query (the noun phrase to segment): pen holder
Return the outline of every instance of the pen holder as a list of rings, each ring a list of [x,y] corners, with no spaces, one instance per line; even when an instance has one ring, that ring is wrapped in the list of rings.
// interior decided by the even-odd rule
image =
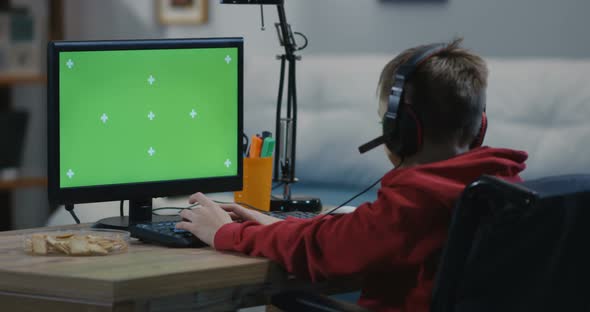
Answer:
[[[265,157],[263,158],[243,158],[243,187],[242,191],[234,192],[234,201],[237,203],[244,203],[263,211],[270,211],[270,200],[272,184],[273,157]]]

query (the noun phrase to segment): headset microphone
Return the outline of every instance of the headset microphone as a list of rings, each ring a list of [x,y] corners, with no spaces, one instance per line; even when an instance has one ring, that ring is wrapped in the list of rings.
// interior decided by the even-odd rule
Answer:
[[[360,153],[362,154],[369,151],[382,144],[385,143],[385,139],[383,135],[382,135],[362,145],[358,148]]]

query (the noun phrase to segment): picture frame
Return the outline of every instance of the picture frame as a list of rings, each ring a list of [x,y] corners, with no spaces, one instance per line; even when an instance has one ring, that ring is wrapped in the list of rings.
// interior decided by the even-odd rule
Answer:
[[[206,23],[208,20],[208,0],[156,0],[156,10],[160,24],[167,25],[198,25]]]
[[[0,9],[0,76],[5,77],[40,77],[43,73],[44,64],[42,60],[44,53],[44,46],[48,38],[47,25],[48,17],[47,4],[43,1],[21,1],[15,3],[14,6],[5,6]]]
[[[381,3],[401,4],[429,4],[427,3],[434,4],[444,4],[448,3],[448,0],[380,0]]]

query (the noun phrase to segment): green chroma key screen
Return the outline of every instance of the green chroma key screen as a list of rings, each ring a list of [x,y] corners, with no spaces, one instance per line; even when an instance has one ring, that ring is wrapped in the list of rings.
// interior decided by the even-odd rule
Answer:
[[[238,48],[187,48],[180,49],[59,52],[59,142],[60,188],[230,176],[237,176],[238,114]]]

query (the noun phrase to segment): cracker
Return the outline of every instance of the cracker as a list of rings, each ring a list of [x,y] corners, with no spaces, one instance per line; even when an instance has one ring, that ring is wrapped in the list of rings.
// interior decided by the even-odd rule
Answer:
[[[66,239],[71,237],[75,234],[71,233],[66,233],[68,234],[64,234],[58,235],[57,234],[56,239]]]
[[[34,234],[29,238],[25,238],[24,245],[24,251],[36,255],[60,254],[81,256],[100,255],[107,255],[110,253],[127,250],[127,243],[120,235],[105,237],[98,235],[87,234],[81,235],[73,233],[66,233],[57,235],[38,234]]]
[[[44,235],[42,235],[36,234],[32,236],[32,250],[34,254],[42,255],[46,255],[47,253],[47,245],[46,240]]]
[[[97,244],[91,243],[88,244],[89,249],[92,254],[100,255],[104,255],[108,254],[108,250],[104,249],[104,248]]]
[[[55,248],[55,250],[65,254],[68,255],[70,254],[70,250],[69,243],[68,241],[54,239],[53,237],[49,236],[47,236],[47,240],[48,244]]]

